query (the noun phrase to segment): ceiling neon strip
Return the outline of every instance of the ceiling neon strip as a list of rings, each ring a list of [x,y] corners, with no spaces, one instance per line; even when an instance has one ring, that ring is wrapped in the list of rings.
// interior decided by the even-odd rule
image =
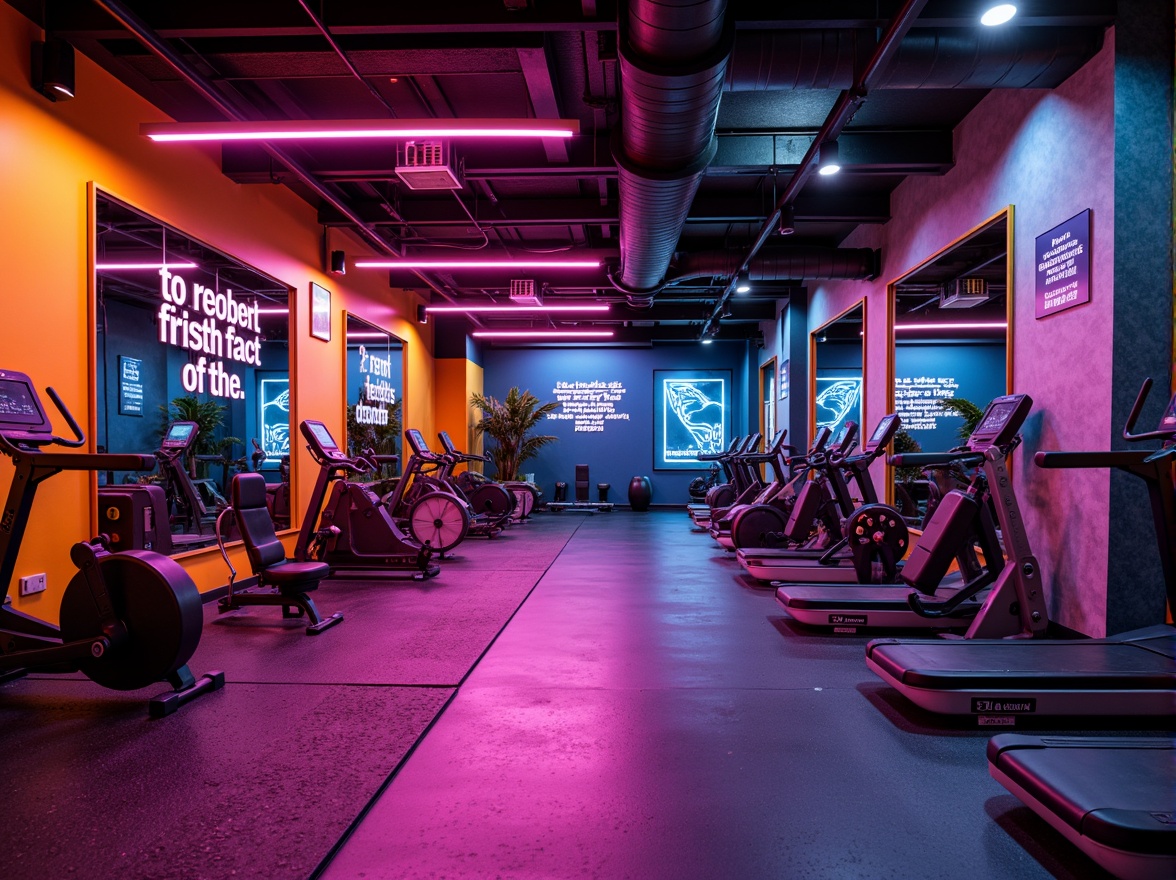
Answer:
[[[514,260],[510,259],[471,261],[451,260],[429,260],[406,259],[402,260],[356,260],[353,265],[358,268],[401,269],[506,269],[537,268],[550,269],[573,268],[599,268],[601,260]]]
[[[153,262],[149,263],[141,262],[129,262],[125,263],[95,263],[95,270],[157,270],[162,268],[175,269],[185,269],[198,268],[197,264],[190,262],[179,262],[169,263]]]
[[[459,306],[427,306],[426,311],[430,313],[502,313],[525,312],[607,312],[610,308],[608,304],[586,304],[580,305],[562,304],[560,305],[481,305]]]
[[[393,138],[451,138],[466,137],[489,138],[569,138],[579,134],[579,121],[558,119],[395,119],[364,120],[349,119],[320,121],[294,120],[198,123],[142,123],[139,133],[155,141],[162,142]]]
[[[590,338],[612,338],[614,335],[613,331],[475,331],[470,335],[481,338],[512,338],[545,339]]]
[[[939,323],[917,324],[895,324],[895,330],[944,330],[967,329],[1007,329],[1007,322],[964,322],[962,323]]]

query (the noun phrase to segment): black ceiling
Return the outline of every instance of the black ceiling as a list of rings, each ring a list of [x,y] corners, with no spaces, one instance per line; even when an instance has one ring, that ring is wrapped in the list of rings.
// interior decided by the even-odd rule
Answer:
[[[858,225],[887,222],[891,191],[909,175],[942,174],[953,165],[952,130],[991,88],[1054,87],[1094,55],[1114,14],[1114,0],[1026,0],[1014,21],[998,30],[978,25],[983,0],[827,0],[809,3],[525,0],[446,0],[431,4],[358,0],[173,0],[163,3],[140,0],[10,0],[11,4],[71,43],[178,121],[370,118],[559,118],[579,120],[581,134],[569,142],[454,142],[451,149],[464,168],[464,186],[456,192],[410,190],[396,177],[394,143],[283,143],[278,154],[250,144],[223,148],[223,173],[246,186],[285,183],[318,208],[322,224],[357,228],[370,256],[448,258],[581,252],[604,258],[601,271],[392,273],[393,285],[433,289],[436,302],[504,301],[511,277],[532,277],[548,299],[591,297],[615,302],[608,322],[639,321],[631,337],[689,339],[720,323],[719,338],[754,335],[757,321],[774,318],[775,300],[819,273],[862,278],[877,261],[832,252]],[[838,136],[843,172],[827,178],[799,170],[818,132]],[[731,317],[716,321],[736,270],[746,263],[757,281],[752,295],[730,299]],[[767,235],[785,193],[796,211],[795,235]],[[679,94],[713,87],[718,116],[705,107],[677,111]],[[649,146],[641,126],[673,126],[693,111],[700,117]],[[703,146],[696,155],[668,159],[666,151],[694,136]],[[899,22],[893,53],[877,48]],[[648,104],[657,88],[669,95],[665,107]],[[695,181],[676,192],[674,181],[695,172]],[[864,71],[872,87],[860,94]]]

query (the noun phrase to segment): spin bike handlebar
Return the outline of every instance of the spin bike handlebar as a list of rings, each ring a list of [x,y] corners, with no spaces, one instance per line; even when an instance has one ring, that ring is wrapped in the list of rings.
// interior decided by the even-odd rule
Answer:
[[[1153,383],[1152,378],[1148,377],[1143,382],[1122,433],[1123,439],[1130,442],[1136,442],[1149,439],[1156,439],[1171,440],[1176,439],[1176,430],[1171,429],[1151,431],[1137,434],[1133,433],[1136,422],[1142,410]]]
[[[890,464],[896,467],[940,467],[958,462],[966,465],[981,464],[985,459],[985,454],[973,450],[965,450],[956,452],[942,452],[900,453],[890,456],[888,460]]]

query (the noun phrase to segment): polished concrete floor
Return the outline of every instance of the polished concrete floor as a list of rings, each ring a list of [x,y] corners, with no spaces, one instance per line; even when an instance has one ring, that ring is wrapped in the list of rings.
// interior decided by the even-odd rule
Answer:
[[[770,592],[740,579],[738,566],[676,510],[644,514],[621,512],[586,517],[515,616],[321,872],[323,878],[904,878],[1096,878],[1106,876],[988,777],[985,732],[944,723],[909,707],[865,668],[864,638],[816,634],[793,627]]]
[[[424,583],[341,581],[324,584],[316,596],[323,612],[344,611],[344,623],[313,638],[265,607],[219,617],[211,607],[192,670],[224,669],[229,683],[165,719],[147,719],[142,692],[113,693],[76,677],[34,676],[0,685],[0,880],[208,880],[272,878],[676,878],[1101,878],[1103,874],[988,777],[985,732],[940,722],[908,706],[863,665],[865,638],[821,635],[794,627],[767,590],[739,578],[739,567],[678,511],[543,514],[491,541],[471,541],[435,580]]]

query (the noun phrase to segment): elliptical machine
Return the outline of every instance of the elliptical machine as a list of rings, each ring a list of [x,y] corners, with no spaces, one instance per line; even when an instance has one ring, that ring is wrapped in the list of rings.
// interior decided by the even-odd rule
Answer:
[[[0,603],[0,677],[12,679],[28,672],[65,673],[80,671],[101,686],[116,690],[136,690],[163,679],[174,689],[149,700],[151,717],[165,717],[197,696],[224,686],[224,672],[207,673],[197,680],[186,665],[198,645],[203,625],[202,601],[194,582],[177,562],[152,551],[134,550],[112,554],[101,537],[75,544],[69,556],[79,570],[67,586],[61,603],[59,628]],[[134,454],[44,452],[42,446],[77,448],[85,444],[84,434],[52,387],[46,391],[74,435],[73,441],[56,435],[30,378],[22,373],[0,369],[0,453],[11,457],[16,469],[0,523],[0,577],[6,599],[39,483],[63,471],[152,470],[154,457]]]
[[[305,420],[299,425],[308,450],[321,469],[301,525],[293,559],[299,562],[318,561],[329,563],[333,575],[338,570],[351,572],[411,571],[414,579],[420,580],[438,575],[440,567],[430,561],[434,548],[403,533],[375,493],[359,483],[347,480],[347,476],[371,470],[371,462],[348,457],[335,442],[326,426],[318,420]]]

